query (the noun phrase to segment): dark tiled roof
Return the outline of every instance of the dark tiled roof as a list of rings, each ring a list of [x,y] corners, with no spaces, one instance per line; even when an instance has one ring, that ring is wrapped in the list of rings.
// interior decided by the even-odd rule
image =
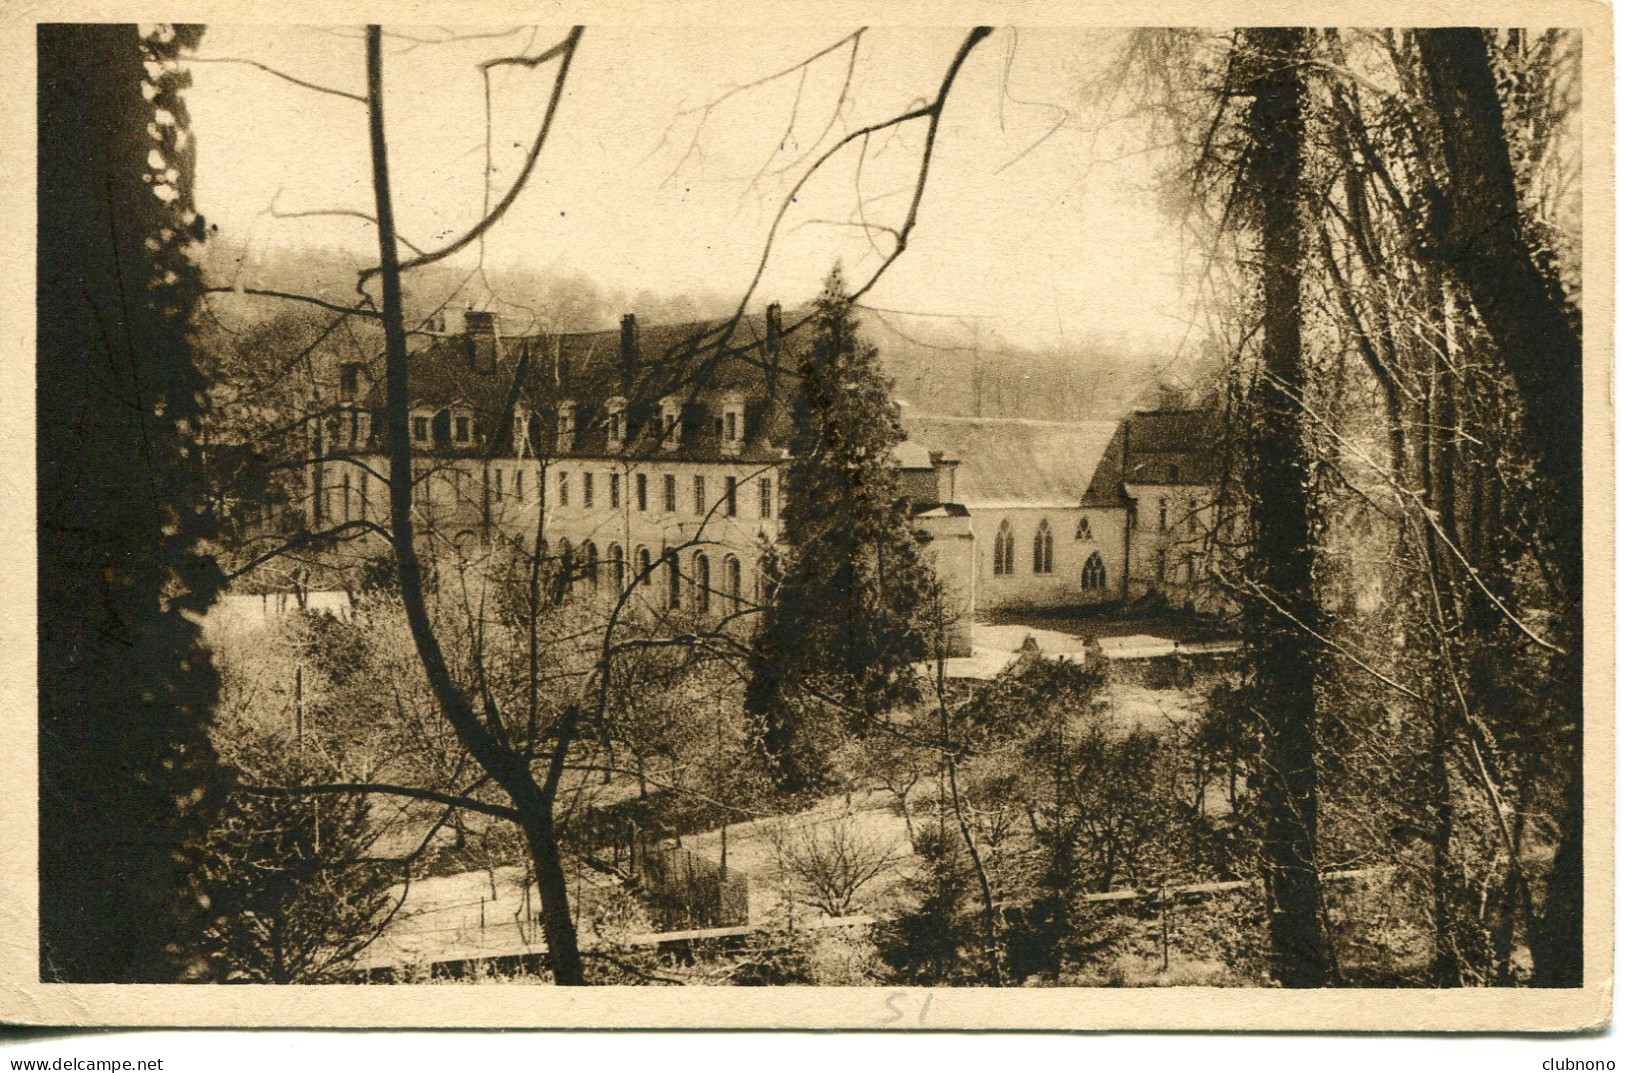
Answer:
[[[475,420],[480,442],[474,449],[505,454],[514,453],[509,418],[515,407],[532,413],[530,452],[550,456],[657,453],[674,459],[722,457],[715,424],[726,398],[736,395],[743,404],[743,446],[729,457],[761,461],[780,457],[791,431],[791,411],[804,332],[769,346],[766,317],[743,317],[722,349],[718,345],[722,322],[637,327],[635,360],[623,360],[622,331],[506,337],[461,333],[435,338],[410,355],[410,385],[414,409],[466,408]],[[661,451],[658,442],[662,398],[678,400],[683,428],[677,448]],[[628,426],[625,448],[610,446],[608,436],[609,401],[623,398]],[[576,435],[568,446],[555,443],[555,417],[564,402],[574,405]],[[360,402],[368,408],[382,409],[383,385],[376,369],[371,389]]]
[[[1180,484],[1212,484],[1217,482],[1222,459],[1222,428],[1219,414],[1212,410],[1160,410],[1134,413],[1126,422],[1127,433],[1128,465],[1124,478],[1127,483]]]
[[[1219,415],[1211,410],[1141,411],[1127,417],[1117,428],[1084,497],[1088,504],[1111,505],[1126,502],[1121,488],[1125,484],[1217,484],[1222,456],[1222,427]]]

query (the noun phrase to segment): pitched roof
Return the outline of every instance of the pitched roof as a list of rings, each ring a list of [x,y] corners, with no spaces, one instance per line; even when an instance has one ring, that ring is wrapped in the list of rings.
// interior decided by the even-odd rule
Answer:
[[[623,403],[628,424],[626,451],[655,450],[663,398],[677,401],[683,428],[678,447],[660,454],[675,458],[717,457],[721,453],[714,425],[725,399],[737,398],[744,412],[743,448],[730,456],[752,461],[778,458],[788,440],[801,339],[769,339],[766,316],[743,317],[722,349],[718,347],[723,321],[636,327],[634,354],[624,355],[621,331],[496,337],[465,332],[436,337],[409,356],[412,406],[435,409],[460,405],[472,411],[488,451],[493,437],[501,454],[512,450],[511,431],[503,420],[516,406],[542,418],[531,423],[532,451],[552,455],[594,455],[610,453],[607,419],[612,399]],[[555,443],[553,417],[563,405],[574,406],[576,436],[570,444]],[[384,400],[381,376],[362,403],[380,409]]]
[[[971,507],[1001,504],[1078,504],[1118,427],[1115,422],[1068,422],[1005,418],[982,418],[927,414],[905,408],[901,421],[911,441],[960,461],[955,478],[955,495],[959,502]]]
[[[1105,464],[1090,486],[1091,496],[1107,495],[1122,484],[1213,484],[1218,481],[1222,464],[1222,415],[1211,409],[1140,411],[1125,419],[1104,460]]]

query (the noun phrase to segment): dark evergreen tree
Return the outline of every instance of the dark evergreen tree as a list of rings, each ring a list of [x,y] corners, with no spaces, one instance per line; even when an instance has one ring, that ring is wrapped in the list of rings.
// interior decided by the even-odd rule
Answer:
[[[834,709],[850,732],[863,733],[878,716],[918,695],[912,664],[926,658],[929,648],[921,614],[935,580],[920,556],[893,452],[905,436],[874,346],[863,340],[839,268],[830,274],[813,314],[811,343],[800,369],[791,465],[787,469],[777,592],[758,634],[746,708],[760,723],[763,744],[781,789],[797,791],[818,781],[819,752],[806,733],[809,721]]]
[[[38,490],[40,968],[42,979],[88,982],[168,981],[184,977],[196,963],[204,903],[192,880],[197,842],[217,801],[220,769],[205,733],[217,680],[188,613],[206,609],[218,589],[220,573],[201,547],[214,534],[193,434],[206,387],[193,362],[186,327],[201,286],[189,251],[204,233],[191,201],[192,149],[177,57],[202,34],[197,27],[161,28],[143,37],[134,25],[80,24],[39,27],[37,472]]]
[[[208,834],[201,863],[214,919],[204,941],[217,978],[225,981],[263,983],[316,983],[334,980],[372,943],[399,904],[391,889],[402,877],[402,869],[373,850],[384,828],[369,822],[369,801],[364,795],[265,795],[242,793],[233,795]],[[344,774],[312,752],[289,755],[290,746],[284,735],[256,735],[237,727],[240,768],[260,782],[294,790],[306,785],[341,781]]]

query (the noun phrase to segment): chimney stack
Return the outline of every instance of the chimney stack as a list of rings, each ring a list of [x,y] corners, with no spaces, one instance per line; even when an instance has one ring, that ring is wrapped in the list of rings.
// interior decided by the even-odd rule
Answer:
[[[468,342],[471,365],[477,373],[495,373],[498,353],[498,325],[497,314],[492,311],[478,311],[470,309],[464,312],[464,329]]]
[[[635,313],[623,314],[621,321],[620,348],[622,387],[623,393],[630,393],[636,374],[639,363],[638,330]]]
[[[782,334],[782,307],[777,301],[768,305],[766,312],[766,344],[769,350],[773,352],[778,351]]]
[[[765,337],[766,389],[770,399],[775,395],[780,358],[782,331],[782,309],[778,301],[767,305],[765,321]]]

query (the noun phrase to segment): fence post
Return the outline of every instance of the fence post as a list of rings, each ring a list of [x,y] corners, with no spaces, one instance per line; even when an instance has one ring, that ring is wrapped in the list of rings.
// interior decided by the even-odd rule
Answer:
[[[1162,970],[1166,973],[1170,967],[1170,938],[1168,913],[1169,907],[1167,886],[1165,882],[1159,887],[1158,898],[1162,956]]]

